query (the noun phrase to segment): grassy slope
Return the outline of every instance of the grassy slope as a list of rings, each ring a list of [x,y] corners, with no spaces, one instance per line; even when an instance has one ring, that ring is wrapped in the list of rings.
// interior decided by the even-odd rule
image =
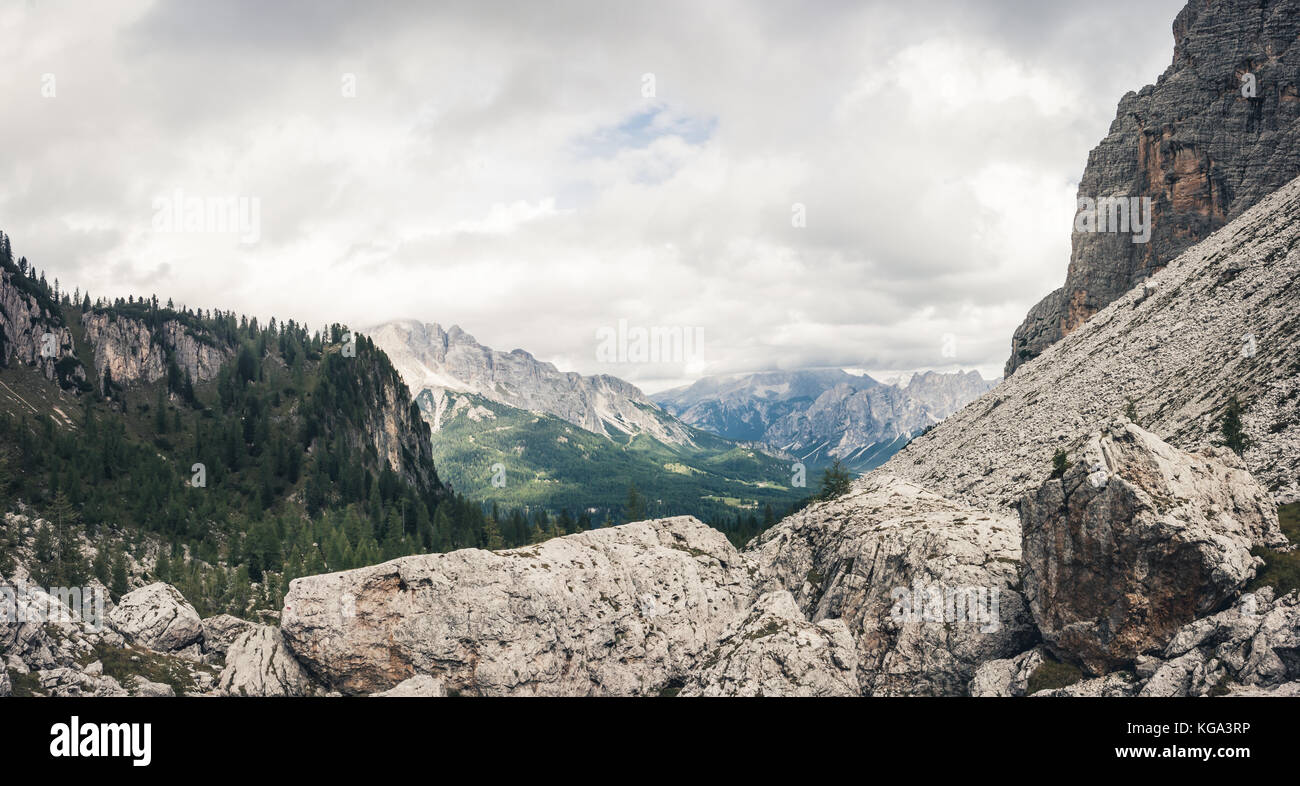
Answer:
[[[766,503],[779,512],[807,494],[808,489],[790,487],[789,463],[704,432],[695,432],[698,447],[667,445],[644,434],[612,441],[549,415],[520,410],[468,394],[462,395],[474,405],[492,413],[475,421],[462,410],[449,418],[445,413],[442,428],[433,435],[435,465],[456,490],[477,499],[574,511],[590,508],[613,511],[615,517],[626,500],[630,482],[648,499],[648,515],[694,514],[702,517],[756,513],[761,517]],[[505,465],[505,487],[492,486],[493,464]],[[431,405],[428,394],[421,394],[418,401],[427,414]]]

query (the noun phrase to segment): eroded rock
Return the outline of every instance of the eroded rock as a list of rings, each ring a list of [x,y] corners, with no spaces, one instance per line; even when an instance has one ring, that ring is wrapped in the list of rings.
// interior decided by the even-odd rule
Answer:
[[[1211,449],[1197,456],[1178,450],[1132,423],[1117,421],[1104,432],[1093,435],[1062,479],[1053,479],[1022,500],[1020,513],[1023,531],[1025,593],[1044,640],[1056,654],[1099,675],[1133,662],[1140,655],[1163,650],[1182,626],[1221,607],[1253,576],[1257,561],[1250,553],[1252,546],[1284,543],[1271,497],[1228,452]]]
[[[765,588],[789,590],[806,617],[814,622],[841,619],[856,642],[859,692],[870,695],[964,695],[979,663],[1020,654],[1038,640],[1026,604],[1015,587],[1019,584],[1020,534],[1015,519],[966,508],[899,478],[879,473],[859,481],[846,496],[803,509],[764,534],[746,553],[763,571]]]
[[[317,693],[317,687],[306,672],[285,646],[283,635],[274,627],[258,625],[238,636],[226,651],[226,663],[218,682],[218,690],[224,695],[268,697],[293,696],[307,696]]]
[[[457,692],[487,695],[645,695],[687,675],[688,670],[748,606],[753,586],[752,571],[723,534],[688,516],[635,523],[557,538],[535,546],[493,553],[474,549],[402,558],[373,567],[294,580],[287,595],[281,624],[290,650],[321,680],[344,693],[365,694],[386,690],[418,674],[436,676]]]
[[[843,621],[835,618],[812,624],[803,615],[788,591],[764,593],[744,618],[738,621],[704,660],[679,696],[788,696],[811,697],[858,695],[856,648],[854,641]]]
[[[195,610],[173,586],[159,582],[135,590],[123,596],[114,610],[108,615],[109,625],[133,642],[160,652],[173,652],[181,650],[201,641],[203,637],[202,621]]]

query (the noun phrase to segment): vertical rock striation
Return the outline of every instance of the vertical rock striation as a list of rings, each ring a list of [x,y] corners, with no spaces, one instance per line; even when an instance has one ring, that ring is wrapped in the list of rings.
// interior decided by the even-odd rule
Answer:
[[[1079,198],[1148,197],[1152,200],[1152,233],[1148,243],[1134,243],[1130,234],[1074,231],[1066,283],[1035,306],[1014,335],[1006,376],[1079,327],[1104,307],[1300,173],[1300,0],[1191,0],[1174,21],[1175,50],[1172,64],[1156,83],[1124,97],[1108,134],[1091,153],[1079,187]],[[1246,75],[1254,76],[1254,97],[1242,94]]]

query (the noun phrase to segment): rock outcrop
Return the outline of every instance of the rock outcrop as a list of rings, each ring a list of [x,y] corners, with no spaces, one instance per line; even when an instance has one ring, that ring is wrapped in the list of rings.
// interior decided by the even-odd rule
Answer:
[[[983,663],[977,668],[969,687],[969,694],[973,697],[1017,697],[1027,695],[1030,679],[1044,661],[1044,653],[1040,646],[1011,658],[997,659]]]
[[[280,631],[272,626],[256,625],[238,636],[229,647],[225,657],[226,664],[219,678],[218,687],[222,695],[267,697],[306,696],[318,694],[318,688],[303,668],[287,649]]]
[[[103,625],[103,619],[97,619],[94,605],[89,603],[75,610],[58,597],[31,583],[24,573],[8,579],[0,575],[0,653],[11,668],[23,672],[73,666],[88,659],[98,646],[121,646],[125,643],[119,634]]]
[[[196,611],[175,588],[167,584],[159,582],[135,590],[123,596],[108,617],[110,626],[131,641],[159,652],[176,652],[202,642],[204,630],[202,622]]]
[[[826,697],[859,695],[855,643],[843,621],[835,619],[812,623],[806,619],[787,591],[764,593],[745,616],[722,638],[713,652],[709,653],[678,695],[714,697],[730,696],[751,697]]]
[[[393,688],[382,692],[371,694],[371,697],[405,698],[422,697],[447,697],[446,688],[442,681],[426,675],[418,675],[402,682]]]
[[[216,378],[222,364],[234,354],[230,349],[222,346],[205,333],[186,326],[176,319],[165,320],[155,331],[143,321],[118,315],[106,310],[93,310],[81,315],[86,338],[94,350],[97,385],[101,385],[106,369],[116,384],[152,383],[164,378],[168,372],[168,362],[172,362],[196,384]]]
[[[224,657],[235,640],[256,627],[255,623],[226,614],[202,619],[203,639],[203,648],[205,652]]]
[[[1066,284],[1035,306],[1012,340],[1012,355],[1005,366],[1007,376],[1184,252],[1300,174],[1300,0],[1191,0],[1174,22],[1174,61],[1154,85],[1123,97],[1107,137],[1092,151],[1079,186],[1079,198],[1126,197],[1151,198],[1153,218],[1149,243],[1134,243],[1132,234],[1075,231]]]
[[[1222,441],[1221,420],[1232,397],[1238,400],[1248,446],[1243,458],[1252,474],[1277,496],[1295,492],[1300,472],[1300,300],[1300,183],[1297,179],[1269,197],[1106,308],[989,393],[912,442],[882,470],[902,476],[955,501],[990,510],[1009,510],[1027,492],[1037,488],[1050,471],[1055,449],[1078,450],[1077,437],[1131,409],[1137,423],[1180,449],[1195,452]]]
[[[951,502],[906,481],[879,474],[858,482],[848,495],[798,512],[761,536],[745,553],[763,570],[764,586],[789,590],[810,621],[843,620],[856,644],[858,686],[863,695],[963,695],[979,663],[1018,654],[1038,640],[1028,609],[1019,592],[1020,532],[1014,517],[980,512]]]
[[[25,278],[17,268],[7,263],[0,263],[0,369],[17,362],[36,367],[47,380],[55,381],[65,388],[75,387],[86,382],[85,370],[75,354],[73,337],[56,303],[41,292],[35,283]]]
[[[1037,691],[1033,696],[1137,696],[1148,697],[1277,696],[1294,695],[1300,676],[1300,595],[1294,592],[1275,600],[1272,588],[1265,588],[1242,597],[1234,606],[1211,616],[1195,620],[1179,629],[1161,653],[1139,656],[1131,667],[1058,688]],[[972,696],[1026,696],[1028,680],[1043,662],[1042,650],[1037,648],[1015,657],[982,664],[970,686]]]
[[[647,695],[684,682],[692,667],[748,607],[753,587],[752,569],[720,533],[689,516],[628,524],[559,538],[531,547],[499,552],[472,549],[404,558],[368,568],[294,580],[287,595],[281,625],[289,648],[310,672],[329,687],[354,695],[381,692],[419,674],[436,677],[457,693],[483,695]]]
[[[1135,660],[1137,656],[1162,649],[1181,626],[1218,609],[1254,576],[1257,559],[1251,555],[1252,546],[1285,546],[1272,497],[1254,480],[1230,451],[1212,448],[1203,455],[1185,454],[1131,423],[1120,420],[1091,438],[1061,479],[1051,479],[1021,502],[1025,595],[1047,646],[1060,658],[1079,663],[1098,676]]]

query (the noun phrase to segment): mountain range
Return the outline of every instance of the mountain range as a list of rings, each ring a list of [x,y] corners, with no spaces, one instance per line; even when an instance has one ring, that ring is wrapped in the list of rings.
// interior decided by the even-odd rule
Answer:
[[[622,507],[630,484],[647,493],[653,509],[664,514],[750,514],[771,503],[781,510],[805,495],[809,474],[839,458],[857,472],[877,466],[911,439],[990,387],[977,374],[915,374],[905,386],[888,385],[840,370],[769,372],[726,378],[704,378],[689,386],[647,397],[637,386],[615,377],[564,372],[521,349],[505,352],[486,347],[460,328],[407,320],[385,323],[364,331],[385,351],[412,390],[422,414],[432,428],[435,462],[453,487],[477,497],[559,509],[588,509],[599,515]],[[791,462],[804,463],[797,475]]]
[[[881,464],[910,441],[994,386],[975,371],[947,374],[931,372],[914,373],[905,384],[883,384],[867,375],[853,375],[839,369],[760,373],[701,379],[691,385],[657,393],[651,398],[685,422],[729,438],[751,440],[817,468],[838,460],[855,471],[867,471]]]

